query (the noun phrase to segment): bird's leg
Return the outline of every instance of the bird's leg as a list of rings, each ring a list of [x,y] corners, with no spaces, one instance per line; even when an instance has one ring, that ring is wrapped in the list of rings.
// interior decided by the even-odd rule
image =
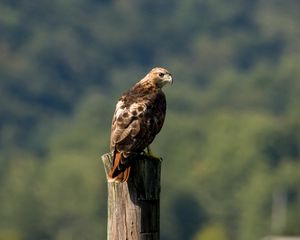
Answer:
[[[150,146],[149,144],[146,149],[147,149],[147,154],[150,155],[151,155],[151,151]]]
[[[152,158],[156,160],[162,161],[162,158],[157,156],[154,154],[153,153],[151,149],[150,150],[150,145],[146,147],[147,151],[145,155],[150,158]]]

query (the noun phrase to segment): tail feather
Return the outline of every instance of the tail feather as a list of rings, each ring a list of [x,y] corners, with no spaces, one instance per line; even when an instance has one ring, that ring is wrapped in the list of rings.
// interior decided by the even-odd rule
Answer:
[[[121,182],[126,182],[128,179],[130,174],[131,168],[131,166],[128,166],[125,162],[121,153],[117,152],[116,152],[114,157],[113,164],[113,165],[109,173],[108,174],[110,181]]]

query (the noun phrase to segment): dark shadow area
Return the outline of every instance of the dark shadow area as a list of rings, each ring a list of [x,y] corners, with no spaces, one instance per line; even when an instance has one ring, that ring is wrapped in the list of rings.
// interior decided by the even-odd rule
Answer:
[[[191,239],[195,234],[202,226],[206,220],[206,215],[204,209],[200,206],[198,201],[196,200],[194,196],[189,193],[180,193],[175,199],[172,206],[174,217],[175,222],[177,227],[178,237],[175,239]]]

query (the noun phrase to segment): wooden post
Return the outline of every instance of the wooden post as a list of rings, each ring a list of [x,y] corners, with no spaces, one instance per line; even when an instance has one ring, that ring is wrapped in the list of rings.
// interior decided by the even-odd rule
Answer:
[[[141,156],[141,158],[136,160],[132,167],[132,168],[128,182],[118,183],[112,182],[108,182],[108,212],[107,235],[107,240],[159,240],[160,236],[160,224],[159,220],[160,210],[160,183],[161,161],[151,158],[152,157]],[[108,153],[102,156],[102,160],[105,168],[106,176],[112,164],[112,154]]]

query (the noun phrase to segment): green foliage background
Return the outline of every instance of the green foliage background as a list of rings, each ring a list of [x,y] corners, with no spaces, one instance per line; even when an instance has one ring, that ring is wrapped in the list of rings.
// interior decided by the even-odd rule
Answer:
[[[168,113],[164,128],[155,141],[153,149],[163,157],[161,209],[161,238],[165,240],[189,239],[198,240],[246,240],[259,239],[268,234],[300,235],[300,112],[299,108],[300,96],[300,2],[296,0],[253,0],[249,1],[235,0],[187,0],[183,1],[161,0],[156,1],[142,0],[60,0],[32,1],[0,0],[0,9],[0,236],[0,240],[106,239],[106,182],[100,156],[108,150],[111,117],[118,97],[154,66],[166,66],[174,75],[174,85],[165,89],[168,101]],[[281,219],[274,218],[274,196],[280,191],[286,203],[285,221],[280,225],[275,223]]]

